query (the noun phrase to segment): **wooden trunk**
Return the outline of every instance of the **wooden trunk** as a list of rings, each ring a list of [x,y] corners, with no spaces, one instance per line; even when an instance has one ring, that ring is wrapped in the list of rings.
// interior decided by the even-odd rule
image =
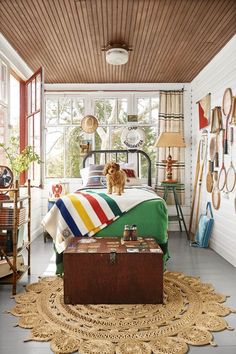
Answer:
[[[65,251],[63,256],[64,262],[64,302],[67,304],[123,304],[148,303],[157,304],[163,302],[163,254],[159,246],[153,238],[140,238],[136,241],[124,241],[119,238],[82,238],[76,237],[71,242]],[[94,240],[96,242],[83,243],[90,240]]]

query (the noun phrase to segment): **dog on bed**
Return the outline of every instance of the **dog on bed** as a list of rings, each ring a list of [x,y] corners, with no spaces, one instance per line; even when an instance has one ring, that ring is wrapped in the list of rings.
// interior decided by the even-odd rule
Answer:
[[[110,162],[106,164],[104,168],[103,173],[106,177],[107,183],[107,193],[111,195],[113,191],[119,195],[123,194],[124,193],[124,189],[126,178],[125,172],[122,170],[120,170],[120,165],[114,162]]]

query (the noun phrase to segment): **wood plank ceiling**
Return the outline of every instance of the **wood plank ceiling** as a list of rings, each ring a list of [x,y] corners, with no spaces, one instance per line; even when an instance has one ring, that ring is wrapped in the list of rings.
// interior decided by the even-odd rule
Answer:
[[[34,72],[43,65],[45,72],[45,83],[109,83],[138,82],[142,83],[159,82],[190,82],[233,36],[236,32],[236,0],[230,0],[0,0],[0,31]],[[105,52],[100,50],[109,43],[125,43],[133,49],[129,55],[129,62],[122,66],[113,66],[106,63],[105,58]]]

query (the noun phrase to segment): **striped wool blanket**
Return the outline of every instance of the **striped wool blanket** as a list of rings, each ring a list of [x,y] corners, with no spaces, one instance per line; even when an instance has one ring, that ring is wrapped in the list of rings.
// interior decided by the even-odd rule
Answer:
[[[51,235],[54,240],[55,246],[58,253],[63,252],[72,236],[92,236],[123,214],[140,203],[148,200],[160,198],[151,190],[136,188],[131,189],[125,189],[125,192],[120,196],[115,194],[109,195],[107,194],[105,189],[93,190],[83,190],[64,196],[58,200],[46,215],[42,221],[42,224],[45,230]]]

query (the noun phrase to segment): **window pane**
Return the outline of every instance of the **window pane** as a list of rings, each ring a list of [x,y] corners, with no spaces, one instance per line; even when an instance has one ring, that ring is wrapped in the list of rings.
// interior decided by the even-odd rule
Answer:
[[[41,98],[41,75],[39,75],[41,74],[37,75],[36,80],[36,110],[39,110],[41,106],[41,100],[40,102]]]
[[[156,140],[157,134],[157,128],[155,127],[142,127],[145,133],[145,141],[143,147],[142,145],[142,150],[146,152],[149,156],[151,160],[152,176],[156,175],[155,174],[155,173],[156,151],[154,147],[154,144]],[[139,177],[147,177],[147,165],[143,164],[143,161],[141,161],[141,165],[142,167],[141,172],[141,176]]]
[[[59,124],[71,124],[72,122],[72,103],[70,98],[60,98],[59,101]]]
[[[58,99],[53,99],[47,99],[46,102],[46,125],[51,125],[58,124]]]
[[[46,141],[46,156],[45,160],[46,164],[46,176],[49,177],[63,177],[64,175],[64,139],[63,128],[56,127],[50,128],[51,127],[47,128]]]
[[[31,102],[32,104],[31,89],[31,81],[27,86],[27,101],[28,103],[27,112],[29,116],[32,112],[32,106]]]
[[[34,150],[39,156],[40,154],[40,134],[41,130],[40,119],[40,113],[38,113],[34,115]]]
[[[80,138],[81,128],[79,127],[74,128],[70,127],[71,128],[66,128],[65,133],[65,142],[66,160],[65,177],[79,177],[80,175],[80,169],[82,166],[82,158],[80,158],[80,144],[81,140]]]
[[[32,116],[28,118],[28,145],[32,146],[34,145],[34,141],[33,124],[33,116]],[[33,180],[34,178],[34,171],[33,164],[30,164],[29,168],[29,172],[28,174],[29,178]]]
[[[18,80],[12,75],[10,75],[10,105],[9,126],[9,134],[10,138],[12,136],[19,137],[19,131],[20,111],[20,84]]]
[[[159,106],[159,99],[157,96],[156,98],[152,98],[151,101],[151,107],[152,109],[151,114],[152,124],[156,125],[158,124],[158,120]]]
[[[105,124],[106,121],[105,116],[105,106],[106,108],[105,100],[101,99],[102,100],[96,99],[95,102],[95,106],[94,110],[96,118],[97,118],[100,125],[103,124]]]
[[[84,100],[82,99],[73,99],[72,108],[72,114],[73,124],[77,124],[81,122],[81,121],[84,116]]]
[[[4,102],[5,104],[7,101],[7,67],[4,63],[0,63],[0,100]]]
[[[128,105],[127,99],[118,99],[117,103],[118,119],[118,123],[122,124],[127,123],[127,119]]]
[[[105,123],[108,124],[116,124],[117,122],[117,110],[116,99],[109,99],[107,100],[106,101],[106,106]]]
[[[0,143],[5,143],[6,141],[6,127],[7,111],[6,107],[5,107],[0,104]],[[4,150],[0,148],[0,158],[1,164],[5,164],[6,162],[5,155],[3,151]]]
[[[40,148],[41,144],[40,133],[41,131],[40,126],[41,128],[40,121],[40,113],[38,113],[34,115],[34,152],[38,154],[40,157],[41,153]],[[34,175],[34,182],[38,184],[40,183],[40,164],[39,164],[35,162],[33,163]]]
[[[147,123],[146,124],[150,123],[150,99],[148,98],[142,98],[138,99],[138,119],[139,123],[143,124]]]
[[[32,113],[35,112],[35,102],[36,104],[35,99],[36,89],[35,91],[36,80],[34,79],[31,84],[32,90]]]

